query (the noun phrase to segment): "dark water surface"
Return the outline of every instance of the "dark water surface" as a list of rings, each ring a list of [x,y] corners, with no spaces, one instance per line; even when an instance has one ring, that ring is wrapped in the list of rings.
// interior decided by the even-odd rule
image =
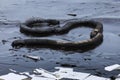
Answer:
[[[13,24],[4,24],[0,23],[0,76],[9,72],[9,69],[15,69],[15,70],[23,72],[24,71],[31,71],[36,68],[41,68],[45,69],[49,71],[53,71],[55,70],[54,67],[63,66],[64,66],[67,64],[74,65],[74,70],[82,72],[86,72],[91,73],[91,74],[100,76],[109,77],[115,75],[116,75],[120,72],[118,71],[116,71],[108,72],[104,70],[104,67],[107,66],[118,63],[119,65],[120,63],[120,21],[119,19],[96,19],[99,21],[103,23],[104,29],[104,40],[102,44],[95,49],[82,53],[73,51],[69,51],[55,50],[43,48],[41,49],[37,49],[23,48],[16,50],[12,50],[11,44],[13,40],[18,39],[32,38],[27,36],[19,32],[19,25]],[[75,41],[87,39],[89,38],[89,34],[91,31],[91,29],[87,28],[78,28],[73,30],[72,30],[67,34],[59,36],[51,36],[48,38],[52,39],[63,40]],[[22,56],[26,54],[27,54],[39,56],[43,58],[43,60],[37,61],[37,62]]]

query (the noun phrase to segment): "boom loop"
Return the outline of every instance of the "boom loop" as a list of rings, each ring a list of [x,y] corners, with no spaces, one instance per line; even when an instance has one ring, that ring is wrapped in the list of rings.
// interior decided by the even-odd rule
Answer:
[[[92,21],[78,21],[80,20],[76,21],[71,21],[67,23],[62,27],[59,27],[60,22],[58,20],[50,19],[37,19],[33,20],[29,20],[27,21],[23,24],[21,24],[20,28],[20,32],[21,32],[28,35],[37,36],[47,36],[57,34],[64,34],[70,31],[70,30],[75,28],[85,26],[83,27],[88,27],[93,28],[92,32],[90,34],[90,39],[86,40],[78,41],[61,41],[57,40],[43,39],[30,39],[16,40],[12,42],[12,46],[15,47],[19,46],[20,47],[31,47],[35,46],[40,47],[44,47],[56,49],[71,50],[81,50],[85,51],[96,47],[97,46],[102,43],[103,39],[103,26],[100,22]],[[45,25],[49,26],[49,28],[43,29],[41,29],[41,27],[44,23]],[[36,27],[36,25],[39,25],[39,27]]]

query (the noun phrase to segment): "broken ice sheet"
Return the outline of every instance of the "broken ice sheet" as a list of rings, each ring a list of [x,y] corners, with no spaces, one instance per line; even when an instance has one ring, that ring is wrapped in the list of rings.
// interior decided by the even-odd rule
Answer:
[[[110,66],[105,67],[106,72],[107,71],[111,71],[115,70],[120,69],[120,65],[119,64],[115,64]]]
[[[53,73],[48,71],[41,68],[37,69],[36,68],[33,72],[36,74],[38,74],[47,78],[56,79],[56,77]]]
[[[21,80],[25,78],[27,78],[27,77],[23,75],[19,75],[14,73],[9,73],[9,74],[1,76],[0,77],[1,79],[6,80]]]

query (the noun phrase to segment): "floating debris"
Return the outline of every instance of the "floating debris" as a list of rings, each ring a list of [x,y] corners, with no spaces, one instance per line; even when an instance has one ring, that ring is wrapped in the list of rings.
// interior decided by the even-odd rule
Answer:
[[[111,76],[110,79],[111,80],[116,80],[116,77],[115,76]]]
[[[73,64],[69,64],[65,63],[66,64],[61,64],[62,67],[77,67],[77,66]]]
[[[119,64],[115,64],[110,66],[105,67],[106,72],[107,71],[111,71],[115,70],[120,69],[120,65]]]
[[[3,45],[7,42],[9,41],[6,40],[2,40]]]
[[[36,61],[41,60],[42,60],[44,59],[39,56],[28,55],[24,55],[22,56]]]
[[[92,59],[90,58],[84,58],[85,61],[90,61]]]
[[[77,16],[77,14],[73,14],[71,13],[66,15],[73,16]]]

